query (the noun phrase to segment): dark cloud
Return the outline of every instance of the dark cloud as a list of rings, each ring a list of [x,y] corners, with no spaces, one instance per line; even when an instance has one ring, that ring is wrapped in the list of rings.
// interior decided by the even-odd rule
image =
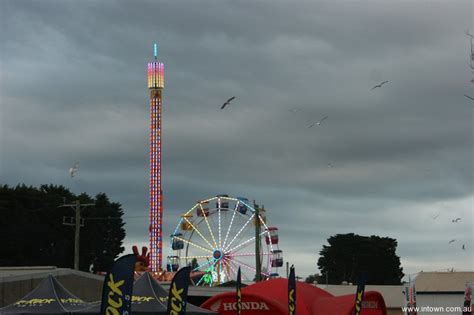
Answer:
[[[151,58],[151,44],[158,40],[160,56],[165,64],[163,127],[164,235],[170,235],[181,213],[192,207],[197,200],[220,193],[247,196],[267,205],[270,223],[280,228],[282,248],[288,261],[297,263],[301,275],[315,272],[318,252],[330,235],[349,232],[384,235],[399,239],[399,252],[407,274],[423,270],[449,268],[468,269],[474,262],[474,256],[446,243],[455,237],[472,249],[473,155],[472,103],[462,95],[472,93],[471,74],[467,66],[469,44],[463,32],[472,26],[472,4],[468,1],[447,2],[409,1],[333,1],[329,2],[243,1],[234,2],[150,1],[2,1],[1,60],[0,181],[13,185],[19,182],[35,185],[52,182],[69,186],[75,191],[104,192],[123,204],[127,217],[127,244],[147,242],[148,154],[148,111],[145,64]],[[80,161],[78,177],[71,181],[66,171],[76,161]],[[232,95],[238,96],[224,111],[218,107]],[[329,115],[320,127],[307,128],[308,124]],[[451,224],[451,215],[464,217],[459,226]],[[382,80],[390,80],[382,89],[369,90]],[[442,213],[437,220],[430,219],[433,213]],[[302,109],[295,114],[287,110],[293,108]]]

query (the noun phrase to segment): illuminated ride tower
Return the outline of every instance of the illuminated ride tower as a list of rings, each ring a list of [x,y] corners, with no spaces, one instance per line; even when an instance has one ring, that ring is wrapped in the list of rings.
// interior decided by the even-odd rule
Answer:
[[[150,242],[150,266],[152,271],[156,272],[161,270],[162,262],[162,226],[163,204],[161,184],[161,120],[162,98],[162,91],[164,87],[164,67],[163,63],[159,62],[157,58],[157,45],[155,42],[154,47],[154,61],[148,64],[148,87],[150,91],[150,224],[149,228]]]

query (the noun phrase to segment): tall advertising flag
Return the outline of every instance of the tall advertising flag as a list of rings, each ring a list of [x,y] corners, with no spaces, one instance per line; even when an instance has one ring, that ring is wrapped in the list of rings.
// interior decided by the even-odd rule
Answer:
[[[365,289],[365,285],[367,280],[367,275],[368,274],[364,273],[359,276],[359,277],[356,294],[355,307],[354,315],[360,315],[362,306],[363,297]]]
[[[241,314],[241,272],[240,265],[238,271],[237,275],[236,292],[236,314],[239,315]]]
[[[466,282],[465,293],[464,298],[464,302],[462,312],[463,315],[468,315],[472,314],[472,292],[474,288],[474,285],[468,282]]]
[[[288,305],[289,315],[296,315],[296,288],[295,273],[295,269],[293,265],[292,265],[290,269],[290,272],[288,280]]]
[[[167,315],[184,315],[186,312],[186,306],[188,293],[188,289],[190,278],[191,267],[188,266],[181,269],[176,273],[174,277],[170,286],[168,302],[167,311]]]
[[[106,275],[104,281],[101,305],[101,315],[111,314],[116,315],[127,315],[131,313],[131,304],[133,291],[134,275],[134,270],[137,259],[134,254],[130,254],[121,257],[115,261],[110,271]]]
[[[405,285],[404,289],[405,293],[405,302],[407,309],[406,314],[409,315],[417,315],[416,306],[416,294],[415,281],[412,282],[409,278],[409,283]]]

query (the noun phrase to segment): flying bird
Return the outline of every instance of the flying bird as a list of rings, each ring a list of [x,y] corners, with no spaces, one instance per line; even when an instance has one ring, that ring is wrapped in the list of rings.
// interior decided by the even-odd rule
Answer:
[[[332,163],[328,163],[327,165],[330,169],[331,167],[332,169],[333,165]]]
[[[469,99],[474,101],[474,98],[468,95],[464,94],[465,97]],[[470,82],[474,82],[474,80],[472,81]]]
[[[461,218],[457,218],[451,221],[454,223],[459,223],[457,222],[461,221]]]
[[[73,166],[69,169],[69,173],[72,179],[75,176],[77,172],[79,167],[79,163],[77,162],[75,162]]]
[[[292,109],[287,110],[293,113],[296,113],[302,109],[296,108],[293,109]]]
[[[226,106],[230,104],[230,102],[236,98],[234,95],[233,97],[229,98],[221,107],[220,109],[224,109]]]
[[[378,88],[380,88],[385,84],[389,82],[390,81],[384,81],[380,83],[381,84],[375,85],[374,88],[373,86],[371,90]]]
[[[319,126],[320,126],[322,122],[328,118],[328,116],[324,116],[321,120],[314,122],[307,127],[310,128],[316,125]]]
[[[447,243],[450,244],[451,244],[455,242],[457,240],[453,239]]]
[[[465,250],[465,244],[462,245],[462,250]]]
[[[432,217],[433,220],[436,220],[439,216],[440,214],[439,213],[433,216]]]

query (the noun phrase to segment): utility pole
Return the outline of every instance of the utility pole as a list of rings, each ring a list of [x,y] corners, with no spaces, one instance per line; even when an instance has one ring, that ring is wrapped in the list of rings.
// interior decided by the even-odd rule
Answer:
[[[261,271],[260,250],[260,223],[259,206],[255,203],[255,199],[254,201],[255,217],[255,240],[256,238],[255,244],[256,264],[256,282],[262,281],[261,276]]]
[[[287,260],[286,265],[286,278],[290,277],[289,276],[289,263]]]
[[[67,222],[66,217],[63,217],[63,225],[71,225],[75,226],[74,252],[74,269],[79,271],[79,260],[80,252],[79,254],[80,244],[80,227],[85,225],[81,221],[81,207],[84,208],[90,206],[94,206],[94,203],[82,204],[77,199],[74,204],[65,204],[58,207],[69,207],[73,208],[75,212],[75,216],[74,223],[70,222]],[[73,218],[69,217],[71,219]]]

